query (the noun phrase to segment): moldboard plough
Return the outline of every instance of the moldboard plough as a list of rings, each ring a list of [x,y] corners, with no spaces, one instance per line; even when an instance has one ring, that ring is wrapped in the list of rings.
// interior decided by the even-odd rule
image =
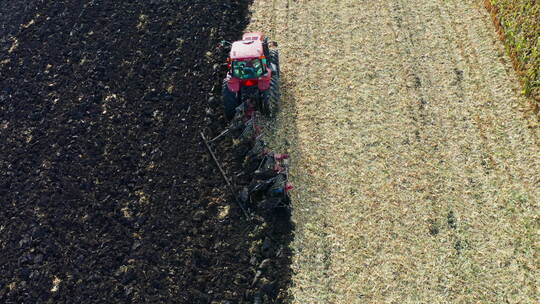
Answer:
[[[266,143],[263,139],[262,114],[267,118],[273,118],[279,109],[280,93],[280,82],[279,55],[275,41],[271,43],[260,33],[244,33],[241,41],[220,43],[222,47],[229,46],[230,52],[227,60],[228,72],[223,82],[222,96],[225,115],[230,122],[228,127],[214,138],[208,139],[201,133],[206,146],[237,202],[247,218],[250,218],[249,211],[253,208],[271,210],[278,208],[290,208],[290,202],[289,191],[294,187],[288,182],[289,154],[275,153],[269,150]],[[225,173],[218,161],[213,150],[213,145],[225,136],[230,136],[237,147],[243,147],[244,171],[237,176],[248,176],[252,180],[244,186],[238,187],[232,183]]]

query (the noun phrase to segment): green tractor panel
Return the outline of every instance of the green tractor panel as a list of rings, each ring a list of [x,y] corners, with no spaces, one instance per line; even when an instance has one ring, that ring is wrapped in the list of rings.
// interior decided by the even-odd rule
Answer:
[[[226,118],[231,119],[234,117],[236,107],[245,102],[250,102],[257,110],[270,117],[274,116],[277,112],[279,108],[280,89],[279,74],[279,55],[277,49],[270,49],[270,43],[274,47],[278,46],[275,42],[269,43],[268,39],[258,32],[244,33],[241,41],[232,42],[228,62],[228,72],[223,85],[223,100]]]

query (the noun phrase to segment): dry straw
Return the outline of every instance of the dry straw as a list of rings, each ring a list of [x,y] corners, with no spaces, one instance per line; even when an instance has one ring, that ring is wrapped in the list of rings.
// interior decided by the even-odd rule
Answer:
[[[513,69],[501,60],[505,56],[495,35],[488,15],[479,2],[454,0],[438,1],[419,0],[375,1],[339,0],[256,0],[252,7],[253,17],[250,29],[267,31],[280,43],[283,84],[283,110],[279,116],[271,140],[274,149],[291,152],[293,159],[291,178],[297,187],[293,194],[294,218],[297,227],[294,244],[293,281],[290,289],[295,303],[534,303],[540,302],[540,157],[536,141],[538,136],[520,112],[525,103],[518,93],[519,89]]]

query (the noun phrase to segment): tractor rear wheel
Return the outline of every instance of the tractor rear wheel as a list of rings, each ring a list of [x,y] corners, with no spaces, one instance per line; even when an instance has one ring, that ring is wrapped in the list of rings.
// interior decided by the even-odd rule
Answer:
[[[236,106],[237,108],[240,104],[237,97],[238,93],[233,92],[228,89],[226,79],[223,83],[222,94],[224,109],[225,115],[228,120],[230,120],[234,117],[236,110]]]
[[[270,50],[269,53],[269,57],[270,65],[274,73],[275,71],[278,75],[279,77],[280,71],[279,58],[279,54],[278,50]]]
[[[270,87],[263,93],[264,98],[263,100],[262,111],[266,116],[271,117],[275,117],[275,116],[279,110],[280,90],[280,84],[279,73],[275,73],[271,75]]]

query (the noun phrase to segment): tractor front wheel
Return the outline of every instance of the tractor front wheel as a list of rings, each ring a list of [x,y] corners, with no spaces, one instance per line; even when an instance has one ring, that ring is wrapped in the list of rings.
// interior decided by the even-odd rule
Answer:
[[[237,93],[230,91],[227,86],[227,81],[223,81],[222,95],[225,115],[228,120],[230,120],[234,117],[236,110],[236,106],[237,108],[240,104],[238,101]]]

